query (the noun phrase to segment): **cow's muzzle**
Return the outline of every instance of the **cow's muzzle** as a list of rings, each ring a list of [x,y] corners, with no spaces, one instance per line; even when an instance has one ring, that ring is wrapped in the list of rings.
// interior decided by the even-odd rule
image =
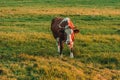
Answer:
[[[66,41],[66,44],[69,45],[71,44],[71,41]]]

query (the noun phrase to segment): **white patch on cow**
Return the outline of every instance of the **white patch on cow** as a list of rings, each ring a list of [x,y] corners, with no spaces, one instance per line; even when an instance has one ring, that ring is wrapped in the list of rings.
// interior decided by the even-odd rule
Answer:
[[[62,22],[65,21],[69,21],[71,19],[67,17],[68,18],[64,18],[62,21]]]
[[[58,44],[58,53],[60,53],[60,46]]]
[[[58,53],[59,52],[60,54],[60,47],[59,38],[56,38],[57,42]]]
[[[72,42],[71,35],[73,32],[73,30],[69,28],[67,28],[67,25],[65,31],[67,35],[66,45],[67,43],[71,43]]]
[[[68,21],[71,19],[69,18],[64,18],[60,23],[58,26],[60,27],[58,28],[62,28],[60,25],[63,23],[61,22]]]
[[[70,58],[74,58],[73,52],[70,52]]]

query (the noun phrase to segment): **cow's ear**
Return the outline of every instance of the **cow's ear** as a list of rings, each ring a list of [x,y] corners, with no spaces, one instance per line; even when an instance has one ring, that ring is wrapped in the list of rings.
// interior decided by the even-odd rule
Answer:
[[[74,33],[79,33],[79,30],[78,29],[74,29]]]

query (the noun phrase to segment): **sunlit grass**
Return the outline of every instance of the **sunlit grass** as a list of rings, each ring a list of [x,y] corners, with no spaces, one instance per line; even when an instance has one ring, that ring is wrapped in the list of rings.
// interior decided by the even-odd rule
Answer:
[[[63,59],[52,57],[43,57],[39,56],[29,55],[25,53],[20,53],[22,54],[13,54],[13,57],[9,58],[9,56],[2,55],[3,57],[4,62],[2,64],[0,69],[1,73],[3,79],[19,79],[17,80],[26,79],[38,79],[36,80],[43,79],[47,79],[49,78],[50,80],[55,79],[59,80],[63,79],[67,79],[71,80],[76,79],[84,80],[89,79],[99,79],[97,78],[106,79],[111,79],[113,76],[115,79],[119,79],[119,71],[104,69],[102,65],[93,64],[93,62],[89,64],[84,64],[80,62],[76,58],[75,60],[67,58]],[[88,60],[90,61],[92,58],[89,57]],[[103,56],[107,59],[109,57]],[[9,62],[7,65],[6,62],[9,61]],[[9,59],[5,60],[5,58],[7,58]],[[97,68],[100,67],[101,69]],[[102,61],[102,60],[103,59],[99,60]],[[108,56],[110,56],[109,54]],[[94,57],[93,59],[95,59]],[[13,63],[14,62],[16,63]],[[6,68],[8,69],[5,69]]]
[[[45,15],[120,15],[120,10],[118,9],[113,9],[105,8],[101,9],[93,8],[81,8],[71,7],[70,11],[69,8],[70,7],[58,8],[35,8],[37,7],[33,8],[35,7],[31,8],[27,7],[29,8],[25,7],[27,8],[23,7],[24,8],[19,7],[15,8],[10,7],[12,8],[7,7],[9,8],[0,8],[0,14],[1,16],[12,15],[22,15],[27,14],[32,15],[36,14],[34,15],[42,15],[40,14]]]
[[[107,42],[109,43],[113,41],[110,40],[115,40],[116,42],[120,42],[120,38],[119,35],[93,35],[95,34],[91,35],[80,35],[82,34],[74,36],[77,38],[75,39],[81,40],[87,42],[104,42],[102,43]]]

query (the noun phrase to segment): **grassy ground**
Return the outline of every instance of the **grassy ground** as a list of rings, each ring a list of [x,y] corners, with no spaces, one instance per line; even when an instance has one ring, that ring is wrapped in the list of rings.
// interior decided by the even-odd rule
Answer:
[[[73,1],[67,0],[62,1],[56,0],[43,0],[45,1],[39,0],[0,0],[0,79],[5,80],[27,80],[25,79],[32,80],[73,80],[120,80],[120,23],[120,12],[119,8],[120,4],[119,0],[78,0],[71,0]],[[57,52],[56,43],[51,33],[50,27],[51,19],[56,16],[63,17],[70,17],[77,28],[80,29],[80,33],[75,36],[76,37],[74,49],[75,58],[70,60],[69,56],[69,51],[66,45],[64,51],[63,50],[64,55],[63,59],[59,58],[59,54]]]

